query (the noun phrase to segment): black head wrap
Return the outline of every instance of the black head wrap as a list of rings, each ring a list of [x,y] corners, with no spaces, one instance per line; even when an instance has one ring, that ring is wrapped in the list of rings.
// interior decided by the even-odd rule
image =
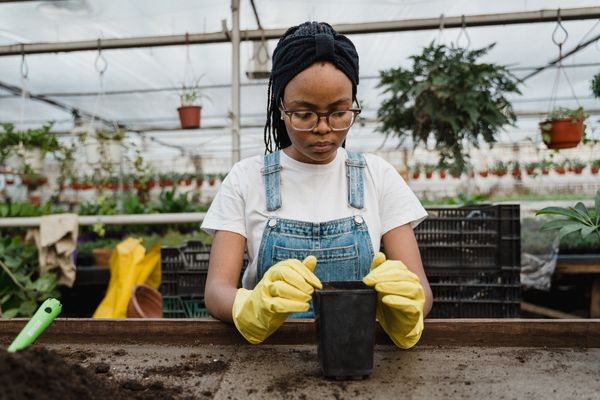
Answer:
[[[272,68],[268,89],[267,120],[264,131],[264,138],[267,152],[288,147],[291,143],[279,109],[279,103],[282,98],[285,87],[295,76],[316,62],[325,61],[332,63],[348,77],[352,84],[353,100],[356,99],[357,86],[359,82],[359,58],[353,43],[345,36],[338,33],[327,23],[311,22],[306,22],[300,25],[290,28],[280,39],[273,53]]]

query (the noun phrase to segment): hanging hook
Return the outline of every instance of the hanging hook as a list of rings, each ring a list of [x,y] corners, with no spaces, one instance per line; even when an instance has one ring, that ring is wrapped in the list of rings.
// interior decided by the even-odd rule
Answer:
[[[28,74],[29,72],[27,60],[26,61],[24,50],[24,44],[21,44],[21,56],[22,54],[21,63],[21,76],[23,80],[28,79]]]
[[[557,11],[557,23],[554,30],[552,34],[552,40],[554,44],[560,47],[566,42],[568,38],[568,34],[567,30],[563,26],[561,21],[560,8]],[[562,41],[557,39],[557,34],[559,34],[559,27],[560,29],[564,35],[564,39],[562,39]]]
[[[464,48],[469,49],[471,44],[471,40],[469,35],[466,29],[465,15],[463,14],[461,17],[461,24],[462,26],[460,31],[456,39],[456,43],[457,47],[461,47],[460,43],[462,36],[466,36],[465,37],[467,41],[467,45]]]
[[[442,36],[443,38],[444,22],[444,15],[443,12],[440,16],[439,23],[438,42],[441,42]]]
[[[106,72],[108,65],[108,63],[106,59],[102,53],[101,43],[101,39],[99,37],[97,41],[98,47],[98,53],[95,62],[95,68],[98,73],[102,77],[105,72]]]

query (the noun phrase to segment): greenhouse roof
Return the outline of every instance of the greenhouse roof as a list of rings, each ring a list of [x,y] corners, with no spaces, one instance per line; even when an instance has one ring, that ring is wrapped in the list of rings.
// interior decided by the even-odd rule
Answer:
[[[0,121],[27,127],[55,121],[54,130],[59,133],[73,132],[74,120],[69,107],[92,114],[99,119],[123,125],[149,139],[143,143],[150,157],[168,159],[191,153],[227,159],[231,156],[230,114],[232,101],[231,77],[232,49],[231,42],[115,49],[104,49],[99,60],[99,50],[19,55],[0,55]],[[221,0],[72,0],[68,1],[0,1],[0,46],[46,42],[68,42],[88,40],[101,40],[222,32],[224,24],[231,30],[232,22],[230,2]],[[486,57],[486,61],[507,65],[520,78],[558,58],[558,48],[551,39],[557,22],[546,22],[475,27],[434,29],[350,35],[360,53],[360,82],[358,93],[367,123],[353,128],[347,145],[362,150],[395,148],[398,143],[376,132],[375,115],[382,97],[381,89],[377,88],[379,72],[393,67],[410,66],[410,57],[432,41],[476,48],[497,43]],[[450,17],[598,6],[598,1],[567,1],[511,0],[502,2],[455,0],[303,0],[255,0],[256,13],[263,29],[284,29],[308,20],[326,21],[334,25],[430,18]],[[263,129],[266,106],[267,80],[251,80],[245,76],[252,56],[253,42],[242,41],[240,49],[241,67],[241,158],[264,152]],[[507,144],[538,137],[539,113],[548,111],[558,68],[548,68],[522,83],[520,96],[511,99],[519,117],[517,126],[507,128],[500,139]],[[561,80],[556,93],[556,105],[568,106],[581,105],[592,115],[600,115],[600,100],[592,98],[590,80],[600,69],[600,41],[596,41],[563,61],[568,79]],[[179,130],[177,111],[181,83],[199,76],[204,92],[202,130]],[[600,19],[596,18],[562,22],[569,36],[564,46],[564,53],[600,34]],[[257,29],[257,20],[250,1],[240,0],[240,27],[241,31]],[[20,93],[22,89],[33,95],[42,96],[55,104],[27,98]],[[590,124],[598,131],[598,118],[592,118]],[[272,52],[277,40],[268,40],[268,47]]]

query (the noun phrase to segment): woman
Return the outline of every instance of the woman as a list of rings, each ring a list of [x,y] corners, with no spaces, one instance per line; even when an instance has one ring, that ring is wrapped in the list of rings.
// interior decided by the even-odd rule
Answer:
[[[409,348],[419,340],[423,327],[423,318],[431,309],[432,297],[412,228],[428,215],[416,197],[389,163],[374,155],[354,153],[344,149],[346,137],[360,110],[355,108],[358,79],[358,55],[352,42],[325,23],[307,22],[290,29],[283,35],[274,51],[272,72],[269,84],[265,135],[266,155],[248,158],[237,163],[225,179],[202,224],[203,229],[214,235],[205,294],[206,305],[211,315],[224,321],[233,321],[242,335],[251,343],[260,343],[280,326],[290,314],[295,317],[312,316],[310,302],[312,291],[321,287],[321,281],[361,280],[378,291],[377,319],[398,347]],[[243,277],[243,288],[237,289],[245,247],[248,254],[249,264]],[[389,260],[381,253],[374,254],[383,244]]]

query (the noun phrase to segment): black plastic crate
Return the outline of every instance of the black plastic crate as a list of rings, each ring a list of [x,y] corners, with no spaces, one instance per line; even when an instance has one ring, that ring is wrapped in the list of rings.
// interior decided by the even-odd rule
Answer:
[[[434,304],[428,318],[515,318],[520,316],[521,287],[520,282],[519,267],[512,270],[472,272],[450,274],[428,273],[428,279],[433,293]]]
[[[416,228],[415,232],[425,270],[433,293],[434,303],[429,318],[502,318],[519,317],[521,296],[520,279],[521,252],[520,245],[520,205],[475,205],[455,208],[428,208],[429,217]]]
[[[481,270],[500,270],[506,267],[520,266],[520,212],[519,205],[484,205],[453,208],[428,208],[429,217],[415,229],[415,235],[419,246],[424,267],[428,272],[435,269],[448,270],[474,271]]]
[[[162,275],[161,294],[164,296],[204,296],[204,291],[208,270],[210,248],[205,246],[200,241],[188,241],[185,246],[175,247],[161,247],[161,269]]]

